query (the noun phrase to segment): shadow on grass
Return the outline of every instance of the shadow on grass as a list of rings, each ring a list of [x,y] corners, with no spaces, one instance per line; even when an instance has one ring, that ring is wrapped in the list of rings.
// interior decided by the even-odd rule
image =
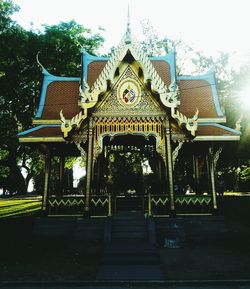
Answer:
[[[41,210],[41,204],[42,206],[41,200],[31,199],[32,200],[26,199],[22,199],[18,200],[14,199],[0,199],[0,218],[15,217],[21,216],[19,217],[21,217],[29,215],[38,214]]]

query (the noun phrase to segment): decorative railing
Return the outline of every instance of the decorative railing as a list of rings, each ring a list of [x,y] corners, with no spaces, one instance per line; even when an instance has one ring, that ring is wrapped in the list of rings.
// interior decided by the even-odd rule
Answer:
[[[53,195],[49,197],[48,202],[48,212],[51,214],[82,214],[84,213],[85,201],[85,195],[69,195],[57,196]],[[111,200],[109,195],[92,195],[90,199],[90,208],[91,214],[96,215],[111,215]]]
[[[90,210],[91,214],[96,215],[106,216],[110,215],[111,217],[111,200],[109,195],[92,195],[90,199]]]
[[[167,195],[165,194],[148,194],[148,209],[147,213],[149,216],[154,215],[164,215],[168,214],[169,203],[169,199]]]
[[[211,203],[211,196],[207,195],[193,195],[191,196],[186,195],[182,196],[177,196],[175,199],[175,203],[177,204],[184,205],[182,204],[188,205],[192,204],[193,205],[210,205]]]
[[[190,213],[210,213],[212,205],[212,199],[210,195],[184,195],[182,196],[176,196],[175,199],[175,206],[176,212],[189,214]]]
[[[151,193],[145,195],[141,194],[111,196],[111,194],[93,195],[90,198],[90,211],[91,215],[110,216],[119,211],[124,210],[136,210],[141,211],[150,216],[153,215],[168,215],[170,206],[169,202],[169,198],[167,194],[149,194]],[[51,195],[48,200],[48,210],[50,214],[83,214],[85,205],[85,195],[73,195],[55,196]],[[179,195],[175,197],[175,208],[177,213],[209,213],[212,206],[212,200],[210,195]]]

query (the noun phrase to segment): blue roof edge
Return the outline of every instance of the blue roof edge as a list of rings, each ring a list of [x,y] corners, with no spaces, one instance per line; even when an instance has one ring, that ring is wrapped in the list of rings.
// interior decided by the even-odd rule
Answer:
[[[88,71],[88,66],[91,62],[96,61],[108,61],[109,59],[109,57],[106,57],[94,56],[90,54],[86,51],[83,48],[81,52],[82,54],[82,81],[86,81],[87,83]],[[85,87],[82,82],[82,89],[84,92]]]
[[[157,61],[163,61],[167,62],[170,66],[170,70],[171,82],[173,81],[176,82],[176,51],[174,48],[173,50],[169,52],[169,53],[162,56],[157,56],[149,57],[150,60]]]
[[[233,129],[229,127],[219,124],[215,123],[198,123],[198,126],[209,126],[207,125],[218,127],[226,130],[237,134],[240,135],[242,134],[239,130]]]
[[[46,125],[39,125],[37,126],[24,131],[17,134],[17,136],[22,136],[35,131],[41,129],[45,127],[60,127],[60,124],[50,124]]]

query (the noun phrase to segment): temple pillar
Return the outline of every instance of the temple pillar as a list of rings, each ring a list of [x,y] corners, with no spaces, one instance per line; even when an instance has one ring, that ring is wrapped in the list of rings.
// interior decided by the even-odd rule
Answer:
[[[213,209],[216,210],[217,210],[217,200],[215,184],[215,172],[214,159],[213,148],[211,147],[209,147],[209,153],[208,157],[209,167],[210,180],[211,186],[212,199],[213,203]]]
[[[88,144],[87,159],[87,163],[86,182],[86,189],[85,202],[85,206],[84,211],[86,216],[89,216],[90,212],[90,202],[91,184],[92,175],[93,157],[93,119],[90,119],[89,123],[88,134]]]
[[[65,156],[63,155],[60,156],[59,165],[59,191],[60,189],[59,194],[62,195],[63,195],[64,187],[64,172]]]
[[[193,177],[195,188],[193,188],[195,191],[195,193],[200,193],[199,190],[200,185],[199,187],[200,180],[199,177],[200,176],[199,169],[199,160],[198,156],[194,155],[193,155],[192,159],[193,165]]]
[[[49,182],[51,166],[51,157],[50,153],[47,153],[45,156],[45,170],[44,185],[44,189],[42,203],[42,210],[43,212],[47,211],[48,207],[48,203],[49,189]]]
[[[167,175],[168,185],[169,197],[170,209],[170,213],[171,215],[175,215],[174,191],[173,174],[172,152],[171,141],[171,129],[169,128],[169,124],[167,121],[166,132],[166,144],[167,162]]]

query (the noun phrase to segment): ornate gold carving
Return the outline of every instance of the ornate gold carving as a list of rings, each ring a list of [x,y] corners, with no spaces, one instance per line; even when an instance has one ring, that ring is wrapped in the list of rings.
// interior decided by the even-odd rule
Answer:
[[[140,82],[129,65],[125,70],[117,84],[112,90],[110,94],[106,98],[95,110],[92,115],[99,116],[119,116],[123,115],[136,116],[143,116],[147,115],[156,116],[165,115],[165,112],[154,99],[150,96],[148,92],[141,88]],[[126,82],[133,83],[133,85],[138,92],[138,98],[136,102],[132,103],[132,105],[126,105],[122,98],[123,88]]]
[[[151,80],[151,89],[159,94],[162,102],[165,106],[171,108],[171,114],[180,124],[185,124],[186,127],[194,136],[197,129],[197,119],[196,115],[191,119],[189,119],[177,110],[177,106],[180,104],[179,99],[179,91],[174,79],[169,87],[167,87],[155,69],[148,57],[142,49],[137,41],[131,36],[131,41],[126,41],[126,34],[120,43],[113,53],[110,59],[107,63],[97,79],[90,89],[84,80],[84,92],[80,86],[79,90],[81,98],[79,104],[83,110],[70,120],[66,121],[61,110],[60,114],[62,123],[61,128],[65,138],[75,125],[78,129],[79,128],[83,120],[87,117],[88,109],[94,107],[98,100],[99,95],[107,90],[107,82],[109,79],[113,83],[113,79],[115,70],[126,54],[129,49],[136,60],[140,62],[144,70],[145,81]]]
[[[79,150],[82,157],[83,158],[84,158],[86,154],[83,148],[84,147],[82,147],[80,142],[75,141],[74,143],[75,143],[78,149]]]
[[[109,135],[111,136],[119,134],[135,133],[136,134],[150,135],[151,134],[157,136],[157,145],[161,144],[164,138],[162,126],[162,118],[158,117],[100,117],[95,119],[96,126],[95,127],[95,140],[97,144],[101,147],[102,137],[105,135]]]
[[[173,168],[174,170],[175,165],[178,155],[179,151],[183,145],[185,143],[183,142],[179,142],[175,149],[173,150],[172,154]]]
[[[211,155],[212,158],[213,156],[214,165],[214,169],[216,170],[217,164],[218,161],[221,153],[223,149],[222,145],[221,148],[220,146],[216,152],[215,152],[214,156]]]
[[[191,135],[195,136],[195,133],[198,127],[198,121],[197,123],[198,117],[198,112],[199,114],[198,108],[195,114],[192,118],[188,118],[176,109],[175,108],[171,108],[171,115],[173,118],[177,120],[179,126],[184,125],[185,125],[186,129],[191,132]]]
[[[72,127],[78,127],[79,129],[82,122],[87,116],[87,110],[82,112],[82,111],[75,116],[70,120],[66,120],[63,114],[63,113],[62,109],[60,112],[61,122],[62,122],[61,126],[61,130],[63,133],[65,138],[67,137],[69,132],[74,128]]]
[[[83,144],[87,142],[88,136],[88,132],[87,128],[82,129],[82,128],[76,132],[72,135],[73,142],[78,143],[83,143]]]
[[[166,107],[173,108],[177,107],[180,104],[178,94],[179,96],[179,91],[174,79],[173,81],[169,87],[167,87],[161,78],[158,74],[145,52],[141,49],[140,45],[134,38],[133,40],[129,46],[129,48],[134,57],[141,63],[144,69],[145,78],[146,82],[147,80],[151,80],[151,89],[159,94],[161,100]]]
[[[163,106],[169,107],[172,102],[174,108],[178,102],[179,105],[179,100],[180,96],[179,93],[179,89],[177,85],[175,85],[175,79],[169,86],[167,92],[166,90],[158,91],[158,94],[159,92],[161,102],[165,105]]]

